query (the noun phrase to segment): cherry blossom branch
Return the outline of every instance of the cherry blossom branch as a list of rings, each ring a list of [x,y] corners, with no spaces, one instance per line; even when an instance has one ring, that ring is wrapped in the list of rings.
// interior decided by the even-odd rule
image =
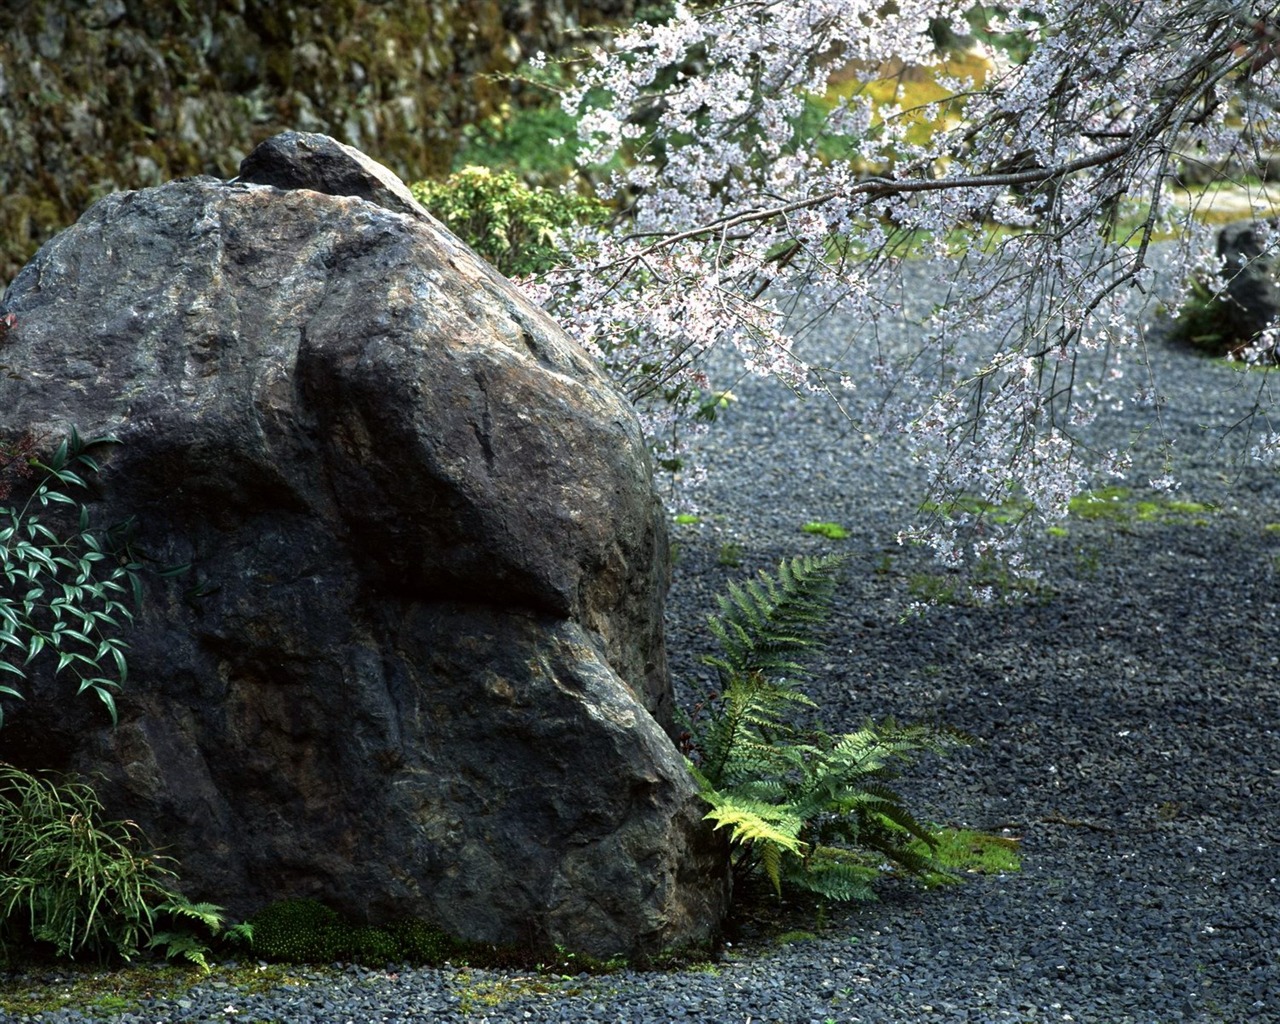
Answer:
[[[1039,168],[1018,172],[972,175],[959,178],[917,179],[898,179],[874,177],[842,189],[760,210],[749,211],[680,232],[636,232],[623,236],[626,240],[656,237],[661,239],[642,253],[648,254],[661,247],[725,232],[751,223],[775,219],[797,211],[815,208],[855,195],[866,195],[873,199],[885,196],[966,188],[1001,187],[1009,188],[1042,182],[1109,163],[1129,153],[1133,146],[1129,143],[1123,143],[1087,157],[1080,158],[1055,168]]]

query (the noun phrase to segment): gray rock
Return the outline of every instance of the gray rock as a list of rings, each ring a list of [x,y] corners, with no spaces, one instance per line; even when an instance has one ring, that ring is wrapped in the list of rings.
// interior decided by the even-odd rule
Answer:
[[[1226,283],[1226,293],[1220,306],[1221,334],[1233,343],[1229,347],[1247,344],[1274,323],[1280,314],[1280,285],[1277,281],[1275,262],[1275,224],[1255,221],[1245,221],[1226,225],[1218,232],[1217,253],[1222,261],[1222,275]]]
[[[0,435],[115,434],[122,443],[103,452],[93,516],[101,524],[136,518],[135,552],[151,567],[191,564],[184,577],[148,576],[115,729],[95,703],[71,696],[64,682],[33,673],[27,702],[7,702],[0,757],[102,775],[99,790],[113,814],[132,817],[182,862],[186,890],[243,915],[281,896],[315,896],[365,920],[420,914],[471,940],[562,945],[603,956],[699,942],[714,934],[728,902],[724,847],[707,830],[696,788],[670,738],[671,694],[661,628],[668,541],[634,413],[556,325],[416,205],[390,172],[331,140],[288,133],[249,156],[236,183],[201,177],[105,198],[42,249],[7,291],[1,310],[17,316],[4,356],[22,378],[0,380]]]
[[[430,217],[402,181],[388,169],[358,150],[323,134],[287,131],[265,140],[242,161],[235,181],[268,185],[287,190],[307,189],[333,196],[351,196],[367,200],[392,211],[417,218]]]

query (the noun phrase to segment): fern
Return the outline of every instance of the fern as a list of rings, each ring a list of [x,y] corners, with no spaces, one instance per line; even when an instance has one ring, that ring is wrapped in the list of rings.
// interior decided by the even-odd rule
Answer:
[[[174,917],[196,922],[202,925],[215,936],[221,932],[223,925],[222,907],[208,902],[193,903],[181,898],[175,898],[157,907],[157,910],[168,914]]]
[[[226,926],[222,907],[208,902],[193,903],[176,894],[173,898],[158,906],[156,911],[169,917],[175,926],[172,930],[156,932],[149,941],[148,948],[161,950],[166,959],[172,960],[180,957],[197,966],[206,974],[212,970],[207,958],[212,951],[210,943],[219,941],[232,944],[252,945],[252,925],[244,922]]]
[[[794,723],[797,713],[818,707],[794,685],[808,674],[802,659],[814,649],[827,622],[843,557],[835,555],[782,562],[775,577],[761,572],[758,580],[732,585],[708,624],[723,653],[703,660],[718,669],[721,690],[707,695],[689,719],[691,766],[716,829],[729,828],[734,876],[762,872],[780,894],[784,882],[839,901],[872,897],[872,884],[888,864],[913,875],[936,878],[943,871],[926,852],[935,842],[932,833],[914,818],[890,784],[903,768],[925,753],[944,752],[964,739],[954,733],[923,725],[902,726],[889,719],[835,737],[819,729],[802,729]]]
[[[722,682],[755,674],[767,677],[800,678],[807,672],[798,659],[820,644],[818,634],[826,625],[838,575],[846,560],[842,555],[800,557],[780,564],[776,579],[761,571],[758,580],[729,586],[729,594],[716,597],[721,614],[709,616],[708,627],[724,651],[723,657],[710,657],[704,660],[720,670]]]

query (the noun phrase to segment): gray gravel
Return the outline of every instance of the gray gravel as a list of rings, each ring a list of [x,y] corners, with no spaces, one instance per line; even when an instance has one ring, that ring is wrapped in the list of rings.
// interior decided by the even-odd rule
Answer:
[[[839,548],[851,556],[827,652],[811,688],[833,729],[871,715],[939,719],[971,733],[979,742],[946,760],[926,764],[904,785],[920,814],[934,821],[1006,830],[1022,839],[1024,870],[933,892],[889,882],[879,902],[831,912],[821,922],[800,905],[778,910],[787,927],[815,933],[789,942],[749,919],[722,961],[705,970],[579,977],[570,965],[542,974],[455,969],[376,971],[354,968],[299,971],[294,982],[252,996],[214,980],[174,1000],[160,997],[119,1021],[730,1022],[752,1024],[1077,1021],[1104,1024],[1280,1021],[1280,730],[1279,622],[1280,492],[1276,473],[1232,460],[1240,444],[1222,435],[1253,403],[1259,378],[1156,344],[1152,353],[1176,446],[1181,498],[1219,505],[1213,514],[1154,522],[1069,522],[1067,535],[1041,541],[1052,590],[1021,606],[941,604],[922,618],[903,618],[924,575],[938,572],[923,555],[893,542],[923,485],[899,447],[873,447],[817,399],[803,403],[775,386],[746,382],[736,409],[715,427],[713,472],[701,496],[704,522],[677,530],[679,553],[670,600],[670,647],[681,696],[687,700],[707,678],[694,655],[706,649],[701,620],[724,583],[796,554]],[[840,521],[853,531],[849,540],[831,543],[801,532],[811,519]],[[1129,410],[1099,429],[1127,437],[1137,415]],[[724,566],[725,544],[741,548],[741,566]],[[104,1019],[47,1012],[33,1021]]]

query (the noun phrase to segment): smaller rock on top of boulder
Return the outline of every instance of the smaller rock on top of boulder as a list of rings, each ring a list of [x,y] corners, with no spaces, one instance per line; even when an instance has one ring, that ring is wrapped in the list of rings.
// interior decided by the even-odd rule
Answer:
[[[420,218],[426,213],[402,181],[387,168],[358,150],[323,134],[287,131],[264,141],[242,161],[235,181],[273,186],[283,190],[307,189],[328,195],[360,198],[396,212]]]

